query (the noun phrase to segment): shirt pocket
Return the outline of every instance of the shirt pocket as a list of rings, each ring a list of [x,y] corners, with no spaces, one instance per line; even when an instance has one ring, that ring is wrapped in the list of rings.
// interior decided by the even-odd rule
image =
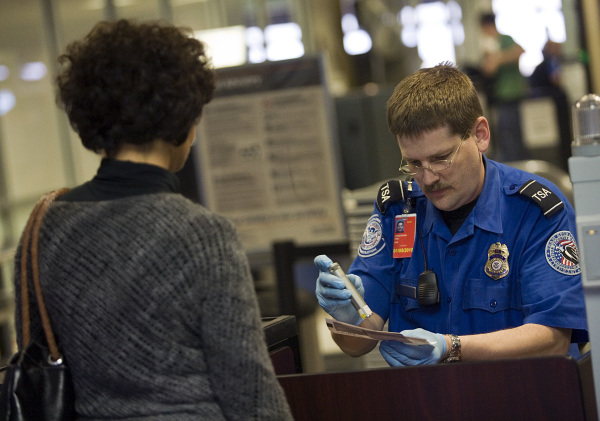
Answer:
[[[408,312],[424,308],[419,304],[416,297],[418,284],[418,279],[404,278],[398,281],[395,285],[395,291],[393,303],[401,306],[402,310]]]
[[[508,277],[495,281],[489,278],[485,279],[468,279],[464,287],[463,310],[483,310],[493,314],[509,310],[521,310],[521,298],[520,289],[517,283]]]

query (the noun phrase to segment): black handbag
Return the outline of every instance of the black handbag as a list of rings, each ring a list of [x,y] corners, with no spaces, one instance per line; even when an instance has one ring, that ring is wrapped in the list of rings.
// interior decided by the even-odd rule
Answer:
[[[23,348],[13,356],[5,368],[4,379],[0,392],[0,421],[67,421],[76,419],[74,407],[75,396],[69,368],[65,363],[58,349],[43,299],[39,278],[38,251],[39,231],[42,219],[46,211],[55,198],[69,189],[61,189],[42,196],[31,213],[22,237],[21,266],[21,304]],[[37,305],[45,335],[46,343],[40,343],[30,340],[30,326],[29,293],[27,278],[28,257],[31,253],[31,269]]]

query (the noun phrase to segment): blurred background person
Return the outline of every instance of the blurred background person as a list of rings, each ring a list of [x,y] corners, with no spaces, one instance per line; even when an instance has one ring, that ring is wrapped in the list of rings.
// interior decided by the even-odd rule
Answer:
[[[509,36],[499,33],[496,26],[494,13],[485,13],[480,16],[480,27],[482,34],[480,43],[482,51],[481,72],[488,81],[486,91],[488,104],[493,112],[492,128],[497,144],[493,154],[495,159],[502,162],[526,159],[530,156],[523,141],[521,118],[519,112],[519,102],[528,95],[528,85],[527,80],[521,73],[519,69],[519,59],[525,50]]]
[[[559,163],[562,169],[568,172],[568,159],[571,155],[572,125],[570,108],[567,93],[563,85],[562,68],[562,47],[560,43],[548,40],[542,49],[543,61],[536,66],[533,72],[528,79],[530,87],[530,97],[550,97],[554,103],[556,111],[555,115],[560,133],[559,154]]]
[[[543,61],[537,65],[533,72],[529,77],[529,83],[532,89],[538,88],[561,89],[562,82],[561,63],[561,44],[548,40],[544,46],[542,51],[543,57]]]

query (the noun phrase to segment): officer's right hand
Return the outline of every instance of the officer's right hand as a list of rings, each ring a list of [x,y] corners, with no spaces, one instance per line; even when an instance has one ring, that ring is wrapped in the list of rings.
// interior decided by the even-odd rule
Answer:
[[[351,295],[350,291],[346,288],[343,280],[329,273],[328,268],[333,263],[331,259],[324,255],[319,255],[314,260],[315,265],[319,268],[319,275],[316,284],[316,295],[319,303],[324,310],[334,318],[339,321],[355,325],[359,325],[362,321],[362,319],[352,304],[350,299]],[[347,276],[354,285],[359,293],[364,297],[364,288],[361,279],[357,275],[349,274]]]

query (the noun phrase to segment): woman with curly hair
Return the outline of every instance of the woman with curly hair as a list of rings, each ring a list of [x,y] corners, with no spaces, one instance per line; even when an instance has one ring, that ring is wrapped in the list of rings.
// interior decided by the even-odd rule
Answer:
[[[70,190],[53,203],[45,216],[40,235],[39,266],[46,305],[59,346],[72,372],[78,416],[86,419],[155,420],[244,419],[277,420],[291,419],[290,411],[268,356],[248,263],[232,223],[178,194],[178,180],[174,173],[180,170],[188,157],[203,106],[211,100],[216,85],[204,45],[184,29],[157,22],[138,23],[124,20],[98,23],[86,37],[69,45],[60,58],[57,99],[85,147],[104,156],[97,174],[92,180]],[[44,337],[36,314],[32,314],[32,341]],[[19,288],[17,292],[16,326],[19,344],[22,348]],[[17,264],[15,279],[20,277]]]

